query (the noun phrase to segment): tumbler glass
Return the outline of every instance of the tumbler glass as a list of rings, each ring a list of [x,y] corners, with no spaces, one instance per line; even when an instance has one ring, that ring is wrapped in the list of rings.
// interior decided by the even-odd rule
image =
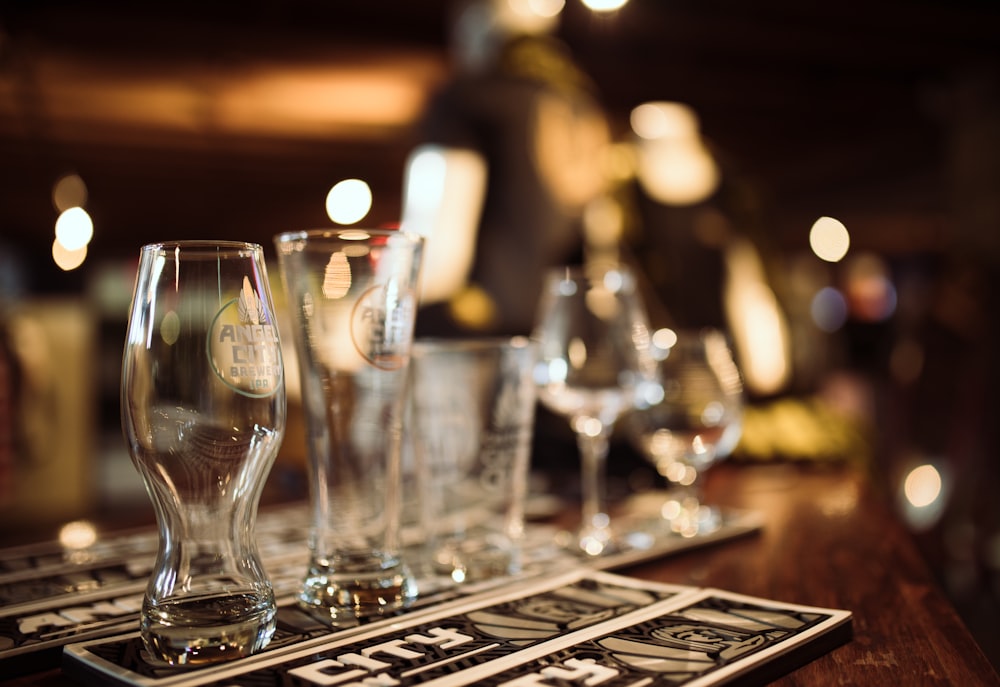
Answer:
[[[524,513],[537,391],[532,377],[537,349],[526,337],[487,337],[449,339],[418,339],[414,344],[411,366],[410,410],[413,417],[405,433],[419,471],[415,481],[419,489],[420,534],[425,544],[424,556],[432,573],[446,576],[456,582],[476,582],[521,572],[521,548],[524,531]]]

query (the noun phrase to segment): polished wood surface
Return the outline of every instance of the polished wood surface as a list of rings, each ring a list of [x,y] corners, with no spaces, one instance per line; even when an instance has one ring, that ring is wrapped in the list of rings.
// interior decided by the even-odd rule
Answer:
[[[617,571],[651,580],[712,587],[791,603],[846,609],[853,613],[853,640],[777,679],[773,684],[786,686],[865,685],[1000,685],[1000,679],[955,611],[937,586],[905,528],[896,520],[888,501],[865,472],[847,465],[816,467],[783,464],[761,465],[720,464],[709,474],[708,497],[727,507],[758,510],[765,518],[761,531],[735,540]],[[11,685],[51,686],[76,684],[55,669],[14,680]]]
[[[758,534],[714,547],[631,568],[629,574],[653,580],[715,587],[781,601],[850,610],[853,614],[853,641],[782,677],[775,685],[861,685],[997,685],[1000,679],[951,605],[938,588],[909,535],[893,515],[886,498],[875,489],[866,474],[848,466],[813,468],[789,465],[741,466],[722,464],[710,476],[710,497],[731,507],[755,509],[764,514],[766,524]]]

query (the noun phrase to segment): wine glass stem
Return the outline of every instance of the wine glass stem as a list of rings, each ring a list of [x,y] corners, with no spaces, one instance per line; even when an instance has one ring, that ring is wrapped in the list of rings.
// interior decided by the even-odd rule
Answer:
[[[605,510],[605,482],[606,460],[609,450],[608,427],[605,431],[595,436],[578,433],[577,441],[582,463],[581,479],[582,501],[582,513],[581,540],[595,538],[599,541],[607,542],[610,538],[609,518]]]
[[[679,486],[679,494],[685,507],[696,509],[700,506],[703,500],[702,474],[701,471],[697,471],[693,480],[688,484]]]
[[[719,528],[723,522],[718,509],[705,504],[703,499],[704,471],[710,466],[712,461],[708,461],[701,469],[697,469],[691,482],[675,484],[674,495],[666,505],[662,515],[669,521],[672,530],[686,536],[711,533]]]

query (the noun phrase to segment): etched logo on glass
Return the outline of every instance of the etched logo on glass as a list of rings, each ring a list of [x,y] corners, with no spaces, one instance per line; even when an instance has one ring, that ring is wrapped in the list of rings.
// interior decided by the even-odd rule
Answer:
[[[378,285],[367,290],[358,300],[353,309],[350,330],[355,349],[370,365],[385,370],[395,370],[402,367],[408,356],[416,309],[414,295],[407,290],[401,290],[395,280],[383,285]]]
[[[239,393],[253,397],[268,397],[279,389],[283,371],[277,328],[266,311],[264,303],[253,288],[249,278],[245,276],[239,297],[226,303],[217,314],[208,333],[209,339],[207,349],[212,367],[219,378],[228,386]]]

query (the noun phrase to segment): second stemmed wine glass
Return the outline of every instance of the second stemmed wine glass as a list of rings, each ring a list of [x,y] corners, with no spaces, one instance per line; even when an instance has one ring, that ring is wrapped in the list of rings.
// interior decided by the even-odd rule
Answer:
[[[652,334],[651,354],[657,362],[653,378],[644,382],[636,398],[636,407],[626,420],[626,427],[644,455],[674,487],[673,494],[663,506],[661,523],[674,533],[687,537],[709,534],[723,525],[722,512],[703,502],[700,483],[703,473],[720,458],[731,450],[741,432],[742,398],[743,390],[741,378],[724,333],[714,329],[672,331],[664,328]]]
[[[582,521],[577,536],[577,546],[585,555],[596,556],[612,552],[618,548],[605,504],[605,471],[611,433],[618,417],[632,406],[634,390],[643,374],[643,352],[649,340],[645,314],[636,290],[636,276],[627,268],[622,266],[606,270],[587,270],[583,268],[560,268],[546,275],[533,336],[539,346],[535,378],[541,402],[552,411],[568,418],[576,437],[582,463]]]

